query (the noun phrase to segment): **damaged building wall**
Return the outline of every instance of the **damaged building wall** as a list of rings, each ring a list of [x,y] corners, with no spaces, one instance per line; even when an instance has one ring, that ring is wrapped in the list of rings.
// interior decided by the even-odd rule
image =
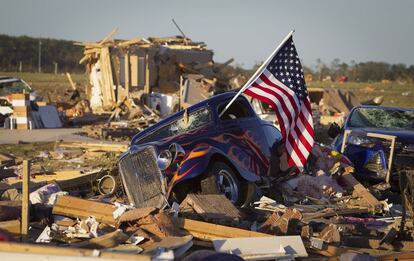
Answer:
[[[111,110],[113,106],[130,96],[130,92],[143,91],[150,94],[152,88],[163,93],[174,93],[179,91],[179,86],[180,76],[184,73],[194,73],[193,67],[199,69],[197,70],[211,75],[213,71],[213,52],[207,49],[203,43],[196,43],[187,38],[162,38],[136,39],[124,41],[120,40],[109,41],[108,37],[98,43],[84,43],[85,48],[84,52],[85,56],[79,63],[85,63],[89,74],[92,91],[90,97],[91,106],[94,112],[106,111]]]

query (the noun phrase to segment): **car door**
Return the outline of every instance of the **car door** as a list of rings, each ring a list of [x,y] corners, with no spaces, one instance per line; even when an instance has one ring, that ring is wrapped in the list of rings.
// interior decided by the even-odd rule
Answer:
[[[226,146],[225,147],[227,155],[240,166],[249,171],[257,175],[265,175],[268,167],[268,155],[266,152],[267,142],[261,127],[261,121],[254,112],[250,104],[244,97],[239,97],[230,107],[218,120],[218,127],[221,139]],[[228,103],[227,100],[218,105],[218,115]]]

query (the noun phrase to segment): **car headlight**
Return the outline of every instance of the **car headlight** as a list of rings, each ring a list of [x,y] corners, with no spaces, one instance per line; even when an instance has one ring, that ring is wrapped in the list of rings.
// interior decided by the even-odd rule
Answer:
[[[167,169],[171,164],[173,158],[171,152],[168,150],[162,150],[158,156],[157,160],[157,164],[160,169],[162,171]]]
[[[157,159],[157,162],[158,166],[162,171],[167,169],[168,168],[172,165],[178,165],[184,159],[185,153],[184,149],[178,144],[176,143],[172,143],[169,147],[169,148],[170,149],[161,151]]]
[[[350,136],[348,141],[350,144],[359,146],[371,148],[375,146],[375,141],[371,139],[366,137],[354,136]]]

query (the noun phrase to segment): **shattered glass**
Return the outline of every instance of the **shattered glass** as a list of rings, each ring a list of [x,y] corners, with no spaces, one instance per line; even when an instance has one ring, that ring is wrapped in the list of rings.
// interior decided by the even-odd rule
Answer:
[[[400,130],[414,130],[414,111],[403,110],[386,108],[358,108],[353,112],[349,121],[349,127],[375,128],[393,129]]]
[[[165,138],[174,136],[182,133],[188,131],[195,129],[204,125],[211,121],[211,114],[209,108],[203,108],[187,115],[186,113],[181,117],[175,120],[169,124],[162,127],[152,133],[141,141],[143,143],[152,141],[156,140],[160,140]]]

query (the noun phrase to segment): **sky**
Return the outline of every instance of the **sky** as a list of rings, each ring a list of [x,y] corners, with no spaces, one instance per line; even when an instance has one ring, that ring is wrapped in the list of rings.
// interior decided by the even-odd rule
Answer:
[[[223,62],[230,58],[235,58],[235,64],[249,69],[255,64],[266,59],[288,33],[295,28],[294,39],[300,57],[305,65],[314,66],[318,58],[327,64],[336,58],[346,62],[382,61],[392,63],[414,64],[414,14],[414,1],[405,0],[351,0],[343,1],[325,0],[301,1],[297,0],[283,1],[257,0],[253,1],[219,0],[192,1],[156,0],[146,1],[130,0],[0,0],[0,33],[17,36],[26,35],[34,37],[53,38],[80,41],[99,41],[115,27],[120,28],[115,38],[122,39],[155,36],[171,36],[180,34],[170,19],[174,18],[186,35],[195,41],[204,41],[214,52],[216,62]]]

